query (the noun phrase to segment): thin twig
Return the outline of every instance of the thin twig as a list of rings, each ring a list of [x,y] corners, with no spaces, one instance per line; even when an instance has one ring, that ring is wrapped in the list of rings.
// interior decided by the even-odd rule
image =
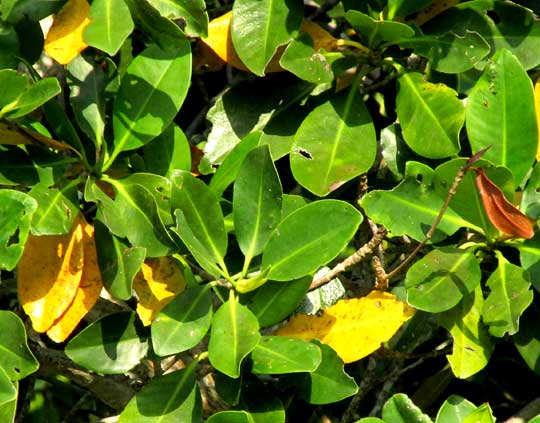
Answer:
[[[517,413],[516,415],[511,417],[503,422],[501,423],[523,423],[527,422],[534,417],[540,414],[540,397],[537,397],[530,402]]]
[[[448,207],[451,200],[455,194],[459,185],[466,173],[473,164],[480,159],[480,158],[491,146],[481,150],[471,157],[466,162],[459,170],[452,185],[449,190],[444,202],[438,214],[436,219],[428,231],[423,241],[415,248],[411,254],[394,269],[387,274],[388,280],[390,280],[405,268],[424,246],[431,238],[435,232],[435,231]]]
[[[336,276],[343,272],[348,268],[358,263],[373,253],[374,249],[382,242],[386,234],[386,230],[381,227],[375,234],[368,243],[365,244],[361,247],[353,254],[338,264],[328,272],[319,278],[313,281],[310,286],[310,290],[314,289],[333,280]]]
[[[355,422],[359,417],[357,412],[361,402],[370,390],[380,382],[376,376],[375,372],[378,363],[376,358],[370,355],[366,369],[361,380],[357,394],[355,394],[341,418],[340,423],[348,423],[354,420]]]

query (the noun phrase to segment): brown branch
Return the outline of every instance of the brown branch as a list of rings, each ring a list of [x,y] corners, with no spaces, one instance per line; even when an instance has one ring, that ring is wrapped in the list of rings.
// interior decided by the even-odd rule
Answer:
[[[338,275],[350,267],[358,263],[373,253],[375,249],[383,240],[386,233],[385,229],[381,227],[375,234],[368,243],[365,244],[361,247],[352,255],[348,257],[322,276],[312,282],[309,289],[312,290],[331,281]]]
[[[523,423],[527,422],[534,417],[540,414],[540,397],[537,397],[530,402],[524,407],[515,415],[504,421],[503,423]]]

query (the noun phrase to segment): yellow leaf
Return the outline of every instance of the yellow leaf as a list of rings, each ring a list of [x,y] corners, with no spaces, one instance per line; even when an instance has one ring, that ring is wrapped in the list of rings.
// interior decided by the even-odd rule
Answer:
[[[285,336],[307,340],[317,339],[333,348],[345,363],[354,362],[370,354],[378,349],[382,343],[387,341],[394,335],[404,322],[411,318],[415,310],[404,303],[398,301],[394,295],[380,291],[372,291],[365,297],[338,301],[335,305],[323,311],[322,316],[302,315],[296,315],[284,326],[277,331],[277,335]]]
[[[45,51],[54,59],[61,64],[67,64],[79,54],[83,50],[88,47],[83,38],[83,30],[92,22],[89,18],[90,6],[86,0],[69,0],[55,16],[54,21],[47,35],[45,42]]]
[[[538,140],[536,156],[536,160],[539,161],[540,159],[540,79],[538,80],[537,80],[534,86],[535,111],[537,124],[538,136]]]
[[[179,293],[183,291],[186,284],[182,273],[177,261],[170,257],[160,257],[147,259],[134,279],[134,289],[138,297],[137,312],[143,324],[148,327],[159,311]]]
[[[219,70],[219,60],[243,71],[249,71],[239,58],[235,51],[230,33],[230,29],[232,18],[232,11],[231,11],[211,21],[208,27],[208,36],[201,39],[201,47],[195,51],[194,64],[197,68],[203,68],[208,71]],[[337,39],[330,34],[317,24],[304,19],[300,29],[300,33],[308,33],[314,41],[314,48],[317,52],[321,48],[329,51],[335,50],[338,46]],[[281,46],[265,69],[265,73],[279,72],[284,71],[278,63],[285,48]]]
[[[67,339],[79,323],[86,315],[95,304],[99,298],[103,285],[97,257],[93,226],[89,224],[81,217],[83,228],[83,252],[84,262],[81,280],[78,290],[73,301],[64,313],[53,325],[46,333],[54,342],[62,342]]]
[[[77,218],[70,233],[63,235],[29,236],[22,256],[17,266],[18,295],[24,310],[29,316],[36,332],[46,332],[67,309],[74,299],[80,284],[83,271],[83,230],[81,221]]]

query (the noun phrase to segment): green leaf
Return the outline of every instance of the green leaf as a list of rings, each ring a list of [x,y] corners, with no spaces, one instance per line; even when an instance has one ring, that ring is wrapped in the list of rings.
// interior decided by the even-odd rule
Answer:
[[[279,281],[289,281],[303,276],[315,271],[319,267],[328,263],[338,255],[353,237],[362,221],[362,216],[354,207],[342,201],[334,200],[321,200],[307,205],[295,211],[282,220],[272,234],[263,254],[262,261],[262,268],[270,267],[269,279]]]
[[[387,423],[383,420],[375,417],[365,417],[367,418],[363,418],[357,421],[356,423]]]
[[[530,174],[527,184],[522,194],[520,205],[520,210],[533,220],[540,220],[540,165],[537,163]]]
[[[262,77],[266,66],[274,55],[278,47],[290,41],[298,33],[303,17],[302,2],[297,0],[285,2],[278,0],[263,0],[259,1],[247,0],[236,0],[233,5],[233,16],[231,28],[231,36],[234,47],[240,59],[251,72]]]
[[[308,204],[309,202],[307,199],[301,196],[292,194],[283,194],[282,199],[282,219],[298,209]]]
[[[191,153],[189,143],[185,135],[179,127],[173,123],[160,135],[155,138],[143,147],[143,156],[146,167],[146,171],[162,176],[171,177],[173,171],[177,169],[187,171],[191,171]]]
[[[132,295],[132,289],[134,277],[140,269],[146,255],[146,249],[141,247],[131,247],[126,242],[112,234],[108,228],[100,221],[94,219],[95,238],[97,249],[98,261],[103,283],[108,292],[114,297],[119,299],[126,300],[130,299]]]
[[[538,130],[536,124],[533,87],[530,79],[516,57],[507,50],[502,50],[493,57],[493,61],[489,61],[481,77],[475,85],[468,98],[466,114],[467,124],[467,131],[472,150],[476,151],[491,146],[489,150],[485,153],[484,158],[498,165],[504,166],[511,170],[518,185],[530,169],[534,161],[538,139]]]
[[[360,203],[372,220],[385,226],[390,232],[391,236],[407,235],[417,240],[421,241],[435,220],[443,204],[443,199],[435,192],[433,180],[435,172],[427,166],[416,162],[408,161],[406,171],[406,177],[397,187],[390,191],[376,190],[370,192],[363,197]],[[447,235],[451,235],[461,227],[469,227],[480,232],[481,229],[461,217],[449,207],[444,214],[432,238],[432,242],[438,242]]]
[[[17,398],[13,399],[13,400],[0,405],[0,421],[8,423],[14,423],[16,415],[17,409]],[[13,382],[13,384],[18,391],[18,386],[17,382]]]
[[[31,228],[32,234],[37,235],[59,235],[68,233],[71,229],[74,221],[79,212],[79,208],[74,203],[77,199],[77,189],[75,184],[69,183],[61,189],[54,188],[50,188],[45,184],[40,183],[36,185],[30,190],[28,194],[37,201],[38,207],[32,217]]]
[[[227,250],[228,241],[224,223],[223,214],[217,198],[204,182],[194,177],[188,172],[179,171],[174,173],[172,177],[172,209],[176,210],[175,214],[177,221],[176,230],[182,240],[203,268],[216,276],[226,269],[223,258]],[[220,266],[221,272],[215,265]]]
[[[26,89],[28,82],[27,78],[23,76],[18,74],[15,70],[9,69],[0,69],[0,91],[2,94],[0,97],[0,108],[3,108],[7,105],[16,102],[17,98],[23,94]]]
[[[481,274],[480,266],[474,254],[465,250],[450,248],[440,248],[432,251],[412,265],[406,274],[405,286],[407,290],[407,302],[415,308],[429,312],[436,313],[448,310],[458,304],[464,296],[470,293],[480,284]]]
[[[411,422],[426,423],[432,423],[432,420],[418,408],[406,394],[394,394],[384,405],[382,411],[382,418],[387,423],[407,423]]]
[[[2,22],[0,25],[0,46],[2,47],[0,50],[0,67],[3,69],[15,69],[19,63],[20,47],[19,37],[14,27],[7,25]]]
[[[282,321],[296,309],[307,292],[311,283],[312,278],[308,276],[285,283],[270,281],[257,290],[251,298],[247,306],[257,318],[262,328],[271,326]]]
[[[147,384],[131,399],[121,414],[118,422],[122,423],[187,422],[198,423],[202,422],[202,402],[195,376],[196,361],[194,364],[175,372],[153,379]]]
[[[263,336],[250,355],[252,363],[250,371],[255,374],[284,374],[289,373],[312,372],[317,369],[322,360],[321,349],[316,345],[303,340],[278,336]]]
[[[104,73],[100,66],[89,57],[78,55],[68,64],[67,68],[69,73],[67,78],[70,91],[70,100],[75,118],[79,126],[85,133],[95,144],[98,150],[103,143],[105,124],[105,101],[104,97],[107,80]]]
[[[262,133],[258,131],[256,131],[249,134],[232,149],[218,168],[216,172],[213,176],[209,184],[209,188],[219,197],[221,197],[228,186],[235,181],[242,165],[248,154],[259,145]]]
[[[359,388],[353,378],[348,375],[344,370],[344,364],[337,354],[332,348],[317,341],[311,341],[320,347],[322,354],[322,360],[316,370],[304,375],[299,381],[299,394],[301,398],[310,404],[327,404],[337,402],[356,394]]]
[[[245,411],[241,410],[235,410],[233,411],[222,411],[211,415],[208,420],[205,421],[208,423],[253,423],[253,419],[251,415]]]
[[[476,374],[486,366],[493,350],[493,346],[487,328],[481,321],[481,314],[484,301],[481,287],[478,285],[474,292],[464,297],[462,301],[452,309],[438,315],[439,323],[449,331],[452,336],[454,341],[452,354],[447,356],[449,362],[453,372],[456,377],[464,379]]]
[[[402,129],[403,136],[409,147],[419,155],[432,159],[449,157],[456,154],[460,150],[459,139],[459,133],[464,124],[465,116],[465,109],[454,90],[443,84],[434,84],[426,81],[421,73],[403,73],[399,79],[399,90],[396,100],[396,110]]]
[[[16,400],[17,396],[17,388],[10,379],[5,371],[1,366],[0,369],[0,408],[6,404]]]
[[[466,29],[462,29],[459,33],[453,32],[447,32],[430,35],[424,35],[408,40],[399,42],[400,47],[414,49],[415,53],[428,59],[431,66],[439,72],[455,74],[467,71],[476,65],[490,53],[490,46],[482,36],[476,32]]]
[[[313,41],[308,34],[302,34],[290,43],[281,57],[279,62],[281,66],[303,80],[317,84],[331,83],[334,77],[331,66],[331,63],[323,53],[319,51],[315,51],[313,47]]]
[[[21,117],[30,113],[48,101],[55,96],[60,93],[61,89],[60,85],[57,79],[52,77],[42,79],[29,86],[15,101],[4,106],[0,111],[0,116],[5,116],[14,119]]]
[[[88,326],[69,341],[64,352],[76,363],[95,372],[106,374],[121,374],[130,370],[140,362],[146,355],[148,348],[148,343],[139,336],[140,327],[134,312],[121,312],[108,315]]]
[[[257,319],[248,308],[238,303],[236,299],[231,295],[228,301],[223,304],[216,312],[213,316],[209,344],[208,349],[210,362],[216,369],[233,378],[238,378],[240,375],[240,367],[243,360],[257,345],[261,336],[259,333],[259,325]]]
[[[438,411],[435,423],[452,423],[461,422],[469,415],[476,409],[475,405],[464,398],[457,395],[450,395],[444,402]]]
[[[249,375],[244,380],[241,393],[240,402],[240,408],[248,412],[253,423],[285,423],[286,416],[284,407],[280,399],[276,396],[275,392],[270,391],[264,383],[253,376]]]
[[[461,423],[495,423],[495,419],[490,408],[489,404],[485,403],[480,406],[465,418]]]
[[[214,376],[216,392],[219,394],[220,398],[229,404],[235,406],[239,404],[240,394],[241,392],[243,379],[245,374],[235,379],[228,376],[218,371],[214,371],[213,374]]]
[[[135,23],[135,26],[149,37],[163,50],[173,50],[185,48],[186,37],[183,31],[173,22],[169,19],[161,16],[158,10],[151,5],[147,0],[124,0],[129,8],[131,16]]]
[[[272,232],[281,220],[281,205],[282,189],[280,179],[271,157],[268,146],[262,146],[250,152],[239,170],[234,184],[233,201],[233,213],[235,232],[238,244],[248,261],[262,252]]]
[[[391,20],[396,16],[400,16],[404,17],[420,10],[427,6],[431,3],[431,0],[388,0],[388,19]]]
[[[30,229],[32,217],[38,207],[37,203],[33,198],[26,194],[15,190],[2,189],[0,192],[0,269],[12,270],[16,265],[22,254]]]
[[[328,101],[315,108],[302,123],[296,134],[290,158],[291,162],[291,169],[296,180],[303,186],[318,196],[324,196],[333,191],[349,180],[367,171],[374,163],[377,147],[374,127],[370,116],[361,98],[354,88],[345,93],[339,94]]]
[[[533,292],[529,289],[531,284],[528,273],[520,267],[509,263],[499,251],[496,251],[498,262],[498,266],[488,279],[487,284],[491,291],[485,301],[482,311],[482,318],[485,324],[489,326],[489,331],[493,336],[502,337],[507,333],[512,335],[518,332],[520,316],[531,303],[533,299]]]
[[[39,367],[39,363],[34,356],[28,346],[26,333],[24,324],[16,314],[10,311],[0,310],[0,331],[3,335],[0,339],[0,368],[11,381],[15,381],[23,379],[36,371]]]
[[[91,46],[104,51],[111,56],[115,55],[134,28],[129,9],[123,0],[96,0],[92,2],[89,17],[91,21],[84,31],[84,39],[87,44]]]
[[[540,240],[537,236],[532,239],[526,240],[522,243],[520,243],[516,246],[519,251],[521,267],[529,273],[532,284],[536,290],[540,290]]]
[[[188,350],[198,344],[205,335],[210,327],[212,316],[212,298],[209,290],[210,284],[202,286],[197,286],[189,288],[175,297],[170,303],[166,305],[156,317],[152,323],[151,329],[153,346],[156,353],[161,356],[169,355]]]
[[[26,16],[34,21],[38,21],[50,15],[55,13],[63,6],[64,2],[60,0],[4,0],[1,5],[2,19],[11,23],[16,23]]]
[[[184,32],[189,36],[208,37],[208,16],[204,0],[148,0],[162,15],[171,19],[181,19],[186,22]]]
[[[405,24],[388,20],[376,20],[367,15],[355,10],[348,10],[345,15],[346,20],[355,28],[357,29],[367,42],[368,47],[373,47],[382,42],[396,43],[402,39],[406,39],[415,36],[415,31],[411,27]]]
[[[185,98],[190,81],[191,71],[191,57],[189,41],[184,40],[180,46],[172,50],[162,50],[154,45],[147,48],[131,62],[126,72],[122,78],[120,87],[116,96],[113,110],[114,148],[104,168],[108,168],[120,152],[135,149],[147,143],[160,134],[168,127],[177,113]]]
[[[519,330],[513,337],[514,344],[528,367],[536,373],[540,370],[540,329],[537,323],[538,309],[535,305],[531,305],[524,313],[521,317]]]

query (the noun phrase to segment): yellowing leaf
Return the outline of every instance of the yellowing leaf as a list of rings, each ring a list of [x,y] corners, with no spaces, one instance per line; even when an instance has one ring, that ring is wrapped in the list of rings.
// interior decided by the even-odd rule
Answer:
[[[232,11],[231,11],[211,21],[208,27],[208,36],[201,39],[201,47],[195,51],[194,64],[196,68],[204,68],[208,71],[219,70],[219,60],[220,60],[238,69],[245,71],[249,71],[241,61],[235,51],[232,41],[230,30],[232,18]],[[299,32],[309,34],[313,40],[315,50],[324,49],[328,51],[336,50],[339,41],[317,24],[304,19]],[[278,63],[285,48],[281,46],[265,69],[265,73],[278,72],[284,71]]]
[[[29,315],[34,329],[38,332],[46,332],[68,308],[74,299],[82,277],[83,269],[83,229],[81,219],[76,219],[71,232],[65,235],[29,236],[22,256],[17,266],[17,277],[19,298],[25,312]]]
[[[139,299],[137,307],[137,312],[142,322],[145,326],[149,325],[162,308],[173,299],[173,297],[184,290],[186,283],[176,260],[170,257],[160,257],[156,258],[147,259],[134,279],[134,289]]]
[[[79,54],[83,50],[88,47],[83,38],[83,30],[92,22],[89,18],[90,6],[86,0],[69,0],[55,16],[54,21],[47,35],[45,42],[45,51],[54,59],[61,64],[67,64]]]
[[[75,297],[70,305],[64,313],[53,325],[46,333],[54,342],[62,342],[67,339],[79,323],[86,315],[95,304],[99,298],[103,285],[99,268],[95,243],[93,226],[89,224],[81,217],[80,219],[83,225],[83,252],[84,262],[81,281]]]
[[[540,159],[540,79],[538,79],[535,84],[534,87],[535,111],[539,137],[537,146],[536,159],[538,162]]]
[[[317,339],[333,348],[345,363],[354,362],[370,354],[378,349],[382,343],[387,341],[394,335],[404,322],[411,318],[415,310],[406,304],[398,301],[394,295],[380,291],[372,291],[365,297],[338,301],[335,305],[324,310],[322,316],[302,315],[296,315],[284,326],[279,329],[275,334],[306,340]]]

